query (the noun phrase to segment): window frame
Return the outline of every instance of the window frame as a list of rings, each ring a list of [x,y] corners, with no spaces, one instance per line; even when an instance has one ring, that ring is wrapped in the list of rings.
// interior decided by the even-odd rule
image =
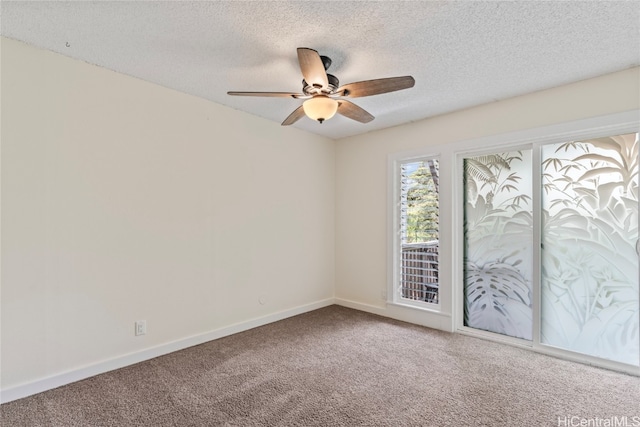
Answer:
[[[438,302],[434,303],[402,298],[400,289],[401,261],[401,229],[400,200],[402,188],[401,179],[401,169],[403,164],[432,160],[437,160],[441,170],[441,153],[429,153],[422,151],[406,153],[399,153],[389,157],[389,181],[388,202],[389,216],[388,237],[389,241],[388,248],[388,257],[390,261],[386,296],[387,304],[390,304],[435,312],[440,312],[442,308],[442,278],[440,274],[441,268],[438,264],[439,277],[438,284]],[[441,234],[438,230],[438,238],[439,244],[438,257],[440,261],[441,255]],[[442,205],[440,186],[438,184],[438,193],[439,205]],[[441,209],[439,208],[437,217],[441,217]]]

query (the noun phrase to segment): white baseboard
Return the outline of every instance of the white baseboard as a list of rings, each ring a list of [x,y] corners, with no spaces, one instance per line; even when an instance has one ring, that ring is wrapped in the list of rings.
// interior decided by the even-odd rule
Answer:
[[[354,309],[402,321],[449,332],[453,332],[453,326],[450,314],[437,312],[413,307],[394,304],[385,304],[385,307],[380,307],[340,298],[335,298],[335,304]]]
[[[0,403],[5,403],[59,387],[103,373],[128,366],[183,349],[261,326],[331,305],[335,304],[334,297],[312,303],[234,324],[205,333],[192,336],[107,360],[26,383],[5,389],[0,391]]]

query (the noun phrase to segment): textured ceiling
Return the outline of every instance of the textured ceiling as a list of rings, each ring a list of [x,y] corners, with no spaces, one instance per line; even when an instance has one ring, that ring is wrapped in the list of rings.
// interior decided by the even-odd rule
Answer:
[[[528,2],[432,1],[420,2],[304,1],[256,2],[234,1],[212,2],[19,2],[1,1],[1,35],[238,109],[279,123],[302,102],[298,99],[235,97],[226,95],[227,90],[300,92],[302,79],[297,61],[296,47],[311,47],[334,60],[329,71],[343,83],[411,74],[417,82],[412,89],[352,100],[377,118],[366,125],[337,116],[321,125],[305,117],[292,126],[335,139],[384,128],[572,82],[640,65],[640,1],[540,1]]]

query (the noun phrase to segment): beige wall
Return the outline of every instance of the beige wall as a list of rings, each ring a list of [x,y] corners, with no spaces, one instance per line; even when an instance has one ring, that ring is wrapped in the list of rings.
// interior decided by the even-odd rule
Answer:
[[[1,368],[2,390],[256,318],[332,299],[334,295],[334,142],[199,99],[10,40],[2,39],[2,207]],[[147,320],[148,334],[134,338],[134,320]]]
[[[526,130],[622,112],[640,108],[640,67],[576,83],[397,127],[340,140],[336,147],[336,298],[338,303],[393,317],[447,330],[453,330],[452,266],[454,230],[455,203],[452,199],[454,151],[456,146],[469,146],[469,142],[484,137],[483,143],[491,141],[490,137],[513,133],[522,133]],[[387,187],[389,179],[387,169],[388,158],[401,152],[410,152],[423,149],[427,154],[440,154],[440,209],[442,304],[443,315],[408,310],[384,304],[388,281],[387,231],[388,221]]]

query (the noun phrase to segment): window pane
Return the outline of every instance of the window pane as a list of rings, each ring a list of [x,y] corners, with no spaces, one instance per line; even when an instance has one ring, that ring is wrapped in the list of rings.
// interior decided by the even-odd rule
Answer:
[[[438,303],[438,211],[438,162],[435,158],[423,161],[401,164],[400,230],[401,242],[400,298],[431,303]]]
[[[465,203],[464,212],[465,267],[464,278],[464,325],[471,327],[529,340],[532,340],[532,260],[533,240],[531,158],[531,150],[526,150],[464,158]]]
[[[637,240],[638,236],[638,133],[543,146],[542,238],[541,343],[637,366],[639,362],[639,301]]]

